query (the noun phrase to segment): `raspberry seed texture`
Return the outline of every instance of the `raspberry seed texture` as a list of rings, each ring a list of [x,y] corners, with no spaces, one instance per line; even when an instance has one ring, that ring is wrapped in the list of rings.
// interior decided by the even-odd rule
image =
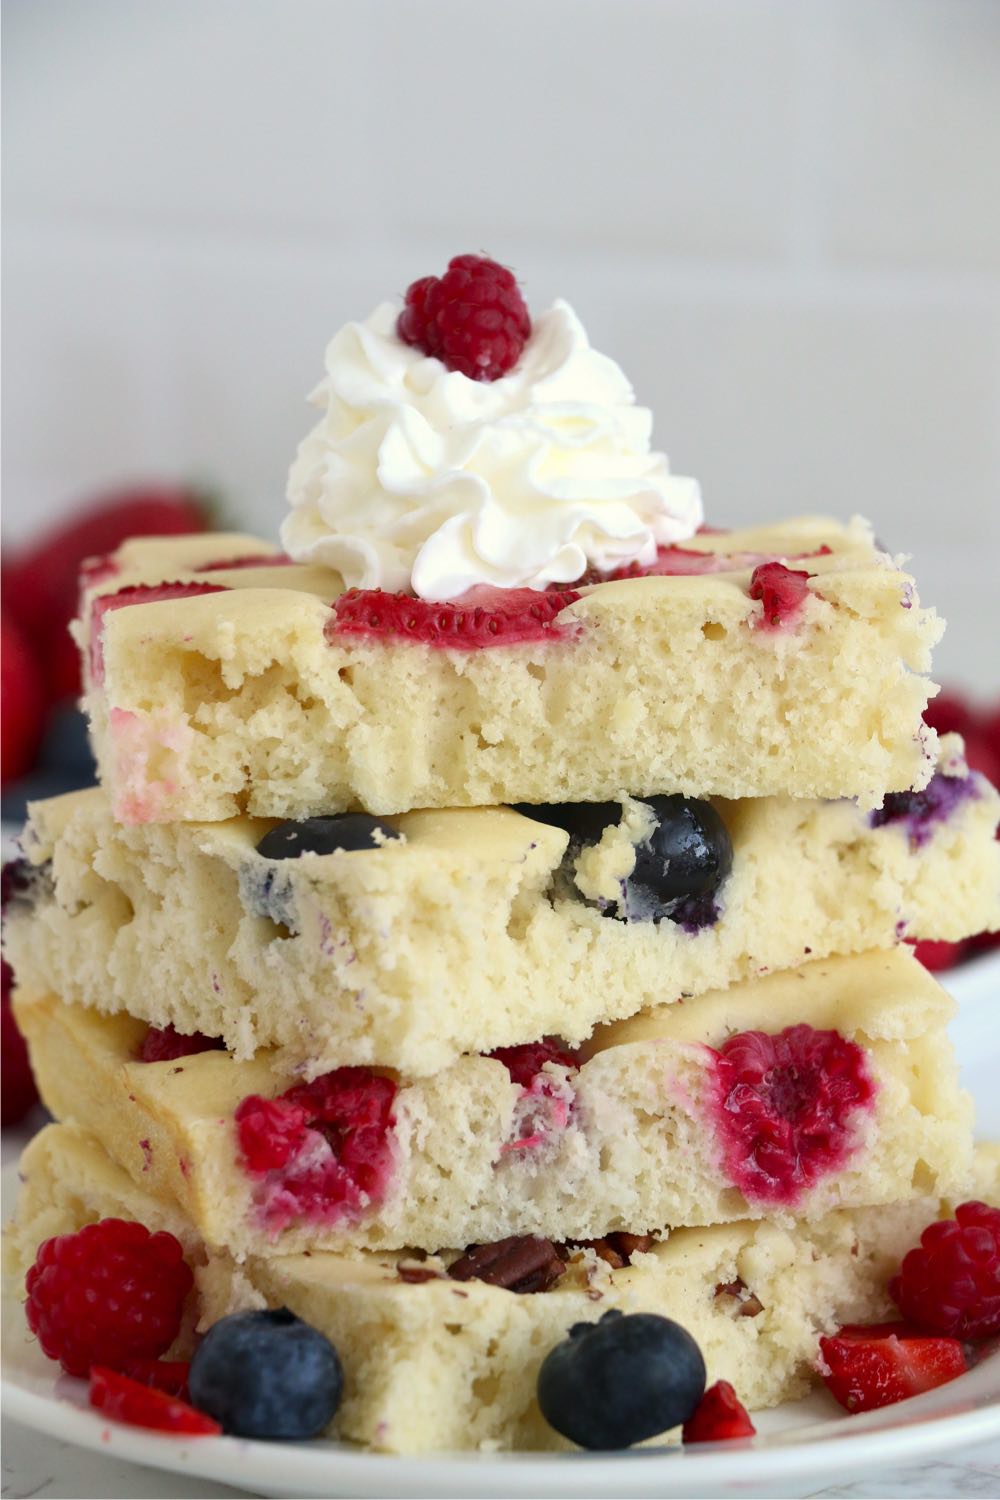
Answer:
[[[449,369],[478,381],[494,381],[509,372],[515,365],[531,332],[531,319],[513,273],[495,261],[477,255],[462,255],[452,258],[443,277],[427,276],[413,282],[406,291],[404,307],[396,329],[402,341],[441,361]]]
[[[774,1035],[753,1031],[733,1035],[719,1050],[717,1062],[717,1124],[725,1163],[731,1179],[750,1201],[793,1204],[818,1180],[843,1166],[858,1144],[858,1114],[872,1107],[876,1091],[862,1048],[837,1032],[816,1030],[803,1022]]]
[[[1000,1210],[975,1201],[958,1206],[954,1219],[932,1223],[921,1235],[920,1245],[905,1256],[898,1274],[890,1282],[890,1293],[904,1318],[923,1330],[973,1342],[1000,1334]]]
[[[138,1222],[107,1218],[73,1233],[44,1241],[26,1278],[26,1318],[47,1356],[60,1362],[69,1375],[86,1376],[94,1364],[117,1370],[137,1359],[155,1359],[164,1354],[179,1333],[185,1299],[193,1284],[192,1273],[183,1259],[182,1244],[172,1235],[162,1231],[152,1234]]]

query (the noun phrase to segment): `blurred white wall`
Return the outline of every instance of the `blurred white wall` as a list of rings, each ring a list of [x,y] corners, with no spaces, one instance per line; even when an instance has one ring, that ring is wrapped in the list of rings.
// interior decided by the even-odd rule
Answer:
[[[576,304],[597,345],[618,358],[656,415],[656,436],[677,469],[702,478],[710,519],[721,525],[810,510],[869,514],[888,546],[913,553],[923,594],[952,619],[939,659],[942,675],[986,688],[1000,675],[1000,5],[993,0],[372,0],[5,0],[5,534],[14,541],[109,480],[141,474],[196,476],[218,482],[249,526],[274,534],[282,513],[286,466],[312,415],[303,403],[333,329],[462,251],[483,248],[516,268],[536,309],[560,293]]]

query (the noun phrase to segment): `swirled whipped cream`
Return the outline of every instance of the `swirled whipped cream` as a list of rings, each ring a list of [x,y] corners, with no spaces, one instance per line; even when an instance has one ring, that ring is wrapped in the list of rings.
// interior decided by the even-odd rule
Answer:
[[[703,518],[698,482],[671,474],[665,454],[650,451],[652,413],[636,405],[632,387],[616,363],[591,347],[582,324],[568,304],[559,300],[536,320],[520,360],[511,373],[492,382],[477,382],[402,342],[396,334],[398,307],[382,303],[365,322],[350,322],[335,335],[326,352],[326,375],[310,398],[324,413],[300,446],[287,483],[291,510],[281,527],[282,546],[297,560],[319,562],[340,571],[348,587],[409,591],[426,600],[449,600],[478,585],[513,588],[573,582],[591,567],[607,572],[630,562],[652,565],[658,547],[691,538]]]

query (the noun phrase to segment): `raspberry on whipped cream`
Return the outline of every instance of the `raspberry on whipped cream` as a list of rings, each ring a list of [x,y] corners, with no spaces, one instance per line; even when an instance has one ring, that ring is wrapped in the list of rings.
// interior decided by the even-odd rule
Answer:
[[[534,322],[521,357],[509,373],[490,381],[477,381],[402,341],[397,330],[398,308],[385,302],[364,322],[350,322],[335,335],[326,352],[326,374],[311,398],[324,414],[301,444],[289,476],[288,496],[292,509],[282,525],[282,544],[294,559],[325,564],[341,572],[348,587],[408,591],[428,601],[455,599],[479,584],[509,589],[573,582],[593,566],[604,573],[633,563],[652,566],[659,547],[693,537],[704,517],[697,481],[672,475],[665,455],[650,450],[652,413],[636,405],[632,386],[614,361],[593,349],[573,308],[560,299]]]

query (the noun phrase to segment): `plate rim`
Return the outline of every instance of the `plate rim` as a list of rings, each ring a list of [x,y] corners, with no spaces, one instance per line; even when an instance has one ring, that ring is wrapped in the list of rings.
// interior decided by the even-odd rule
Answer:
[[[968,1396],[956,1409],[923,1411],[942,1388],[898,1405],[898,1418],[888,1424],[877,1411],[834,1423],[832,1432],[809,1437],[825,1421],[737,1444],[708,1444],[699,1449],[640,1449],[606,1454],[587,1452],[436,1452],[421,1454],[379,1454],[328,1438],[305,1443],[276,1443],[222,1436],[184,1440],[113,1422],[82,1404],[84,1382],[53,1375],[51,1392],[32,1389],[5,1358],[0,1394],[5,1415],[34,1430],[84,1448],[155,1469],[247,1486],[266,1484],[258,1493],[399,1496],[505,1494],[513,1484],[519,1493],[628,1496],[652,1493],[677,1496],[728,1487],[747,1495],[771,1482],[786,1484],[822,1474],[829,1484],[845,1473],[885,1468],[905,1456],[908,1465],[962,1445],[973,1448],[1000,1437],[1000,1356],[994,1354],[950,1386],[957,1396],[963,1386]],[[312,1481],[307,1491],[296,1488],[296,1479]],[[974,1397],[966,1382],[984,1387]]]

